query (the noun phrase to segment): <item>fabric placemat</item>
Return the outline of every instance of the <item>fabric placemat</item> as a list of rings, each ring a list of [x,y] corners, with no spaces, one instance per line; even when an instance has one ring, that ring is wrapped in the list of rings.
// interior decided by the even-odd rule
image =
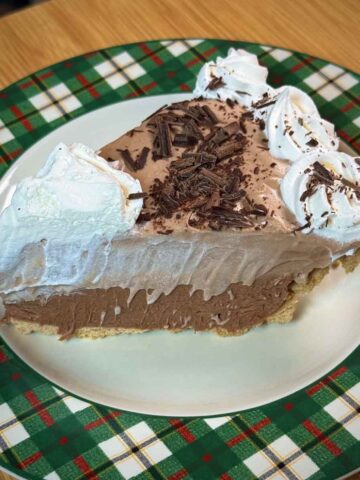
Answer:
[[[264,479],[335,479],[360,467],[360,347],[326,376],[301,391],[262,407],[229,415],[206,418],[172,418],[143,415],[112,409],[77,398],[57,388],[26,365],[0,339],[0,465],[27,478],[52,480],[109,479],[123,478],[180,480],[185,479],[211,480]],[[146,42],[108,48],[64,61],[28,76],[0,92],[0,177],[24,151],[42,137],[70,120],[100,107],[138,96],[192,91],[199,68],[203,63],[219,55],[225,55],[229,47],[243,48],[257,55],[261,63],[269,68],[269,83],[276,87],[285,84],[295,85],[311,95],[323,117],[334,123],[340,138],[360,153],[360,76],[341,67],[307,55],[274,47],[235,41],[192,39],[178,39]]]

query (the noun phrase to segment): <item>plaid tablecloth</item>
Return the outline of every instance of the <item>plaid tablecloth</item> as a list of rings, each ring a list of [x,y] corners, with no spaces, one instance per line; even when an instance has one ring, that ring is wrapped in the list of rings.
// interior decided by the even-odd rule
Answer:
[[[0,339],[0,465],[28,478],[54,480],[106,479],[111,480],[124,478],[181,480],[186,479],[210,480],[281,479],[334,479],[360,467],[360,347],[333,371],[306,389],[266,406],[229,415],[209,418],[168,418],[135,414],[92,404],[63,392],[29,368]],[[334,123],[341,138],[360,153],[360,76],[339,66],[302,54],[264,45],[216,40],[189,39],[185,40],[153,41],[114,47],[70,59],[37,72],[19,81],[0,92],[0,178],[23,151],[54,129],[74,118],[100,107],[137,96],[192,91],[198,70],[204,62],[226,53],[230,46],[244,48],[258,55],[260,62],[270,69],[269,81],[274,86],[285,84],[295,85],[308,92],[317,104],[322,115]]]

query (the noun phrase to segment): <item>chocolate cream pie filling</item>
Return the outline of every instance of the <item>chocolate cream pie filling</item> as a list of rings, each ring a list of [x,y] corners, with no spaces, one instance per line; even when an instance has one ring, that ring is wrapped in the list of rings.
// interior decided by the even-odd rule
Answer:
[[[19,262],[0,273],[0,294],[6,311],[1,322],[14,323],[25,332],[37,330],[67,338],[73,335],[95,337],[121,333],[161,329],[206,331],[213,330],[224,335],[240,334],[255,326],[268,322],[285,322],[292,320],[298,297],[312,288],[327,272],[330,265],[342,258],[347,270],[353,269],[359,263],[356,255],[345,257],[348,252],[354,253],[359,244],[358,237],[351,235],[343,242],[331,235],[313,234],[314,228],[329,228],[330,212],[315,213],[312,201],[320,191],[325,191],[329,203],[339,192],[360,199],[359,185],[331,167],[332,157],[324,163],[318,150],[319,136],[309,134],[305,143],[305,165],[291,176],[287,159],[273,156],[267,112],[278,100],[267,90],[248,108],[238,99],[200,98],[164,106],[137,127],[99,150],[99,154],[113,170],[127,173],[142,186],[137,191],[127,192],[126,203],[141,206],[133,227],[108,240],[99,242],[75,283],[43,282],[46,241],[27,245]],[[214,75],[206,85],[210,94],[224,87],[224,80]],[[283,127],[279,121],[278,127],[284,137],[297,136],[291,125]],[[301,189],[296,182],[305,175],[307,181]],[[293,187],[289,188],[283,182],[285,176]],[[360,161],[354,158],[354,169]]]

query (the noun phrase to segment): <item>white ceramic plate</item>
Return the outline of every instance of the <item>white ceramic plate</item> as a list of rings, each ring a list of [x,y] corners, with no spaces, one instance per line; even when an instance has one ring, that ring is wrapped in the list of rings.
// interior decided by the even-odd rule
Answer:
[[[2,327],[2,335],[10,347],[28,364],[48,379],[63,388],[86,399],[121,409],[151,414],[178,416],[193,416],[221,414],[255,407],[283,397],[307,385],[327,373],[353,351],[360,342],[360,298],[359,293],[360,270],[346,276],[341,269],[332,272],[299,306],[296,322],[286,325],[272,325],[259,328],[242,337],[224,338],[209,334],[155,332],[138,335],[124,335],[94,341],[74,339],[68,342],[59,342],[56,338],[37,334],[23,336],[11,327]],[[133,127],[163,104],[188,98],[183,94],[148,97],[122,102],[90,113],[68,123],[47,136],[32,147],[19,159],[0,182],[0,212],[8,202],[18,181],[36,172],[59,141],[70,143],[76,141],[98,148]]]

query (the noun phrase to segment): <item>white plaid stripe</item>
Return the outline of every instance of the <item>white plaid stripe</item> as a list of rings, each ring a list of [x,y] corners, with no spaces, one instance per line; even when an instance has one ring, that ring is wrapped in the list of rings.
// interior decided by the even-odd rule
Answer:
[[[314,72],[314,73],[307,77],[303,82],[310,86],[313,90],[317,90],[318,89],[328,82],[328,79],[323,75],[317,72]]]
[[[115,465],[119,472],[127,479],[131,478],[170,456],[171,452],[161,440],[156,435],[144,421],[139,423],[119,434],[99,444],[99,446],[107,456]]]
[[[293,55],[291,51],[276,48],[269,52],[271,56],[277,60],[279,62],[281,62]]]
[[[86,402],[75,397],[73,397],[61,391],[54,387],[53,388],[54,390],[58,396],[62,399],[64,403],[71,412],[74,413],[78,412],[87,408],[92,405],[90,403]]]
[[[330,83],[318,90],[318,94],[319,94],[328,101],[332,101],[333,100],[341,94],[342,92],[337,86],[331,83]]]
[[[60,83],[47,90],[30,97],[29,100],[32,104],[40,113],[47,122],[50,122],[63,116],[81,107],[82,105],[78,99],[69,89],[64,83]]]
[[[307,78],[303,81],[313,89],[318,91],[318,93],[328,100],[331,101],[343,92],[349,90],[358,83],[357,79],[353,75],[344,72],[342,68],[332,64],[329,64],[322,68],[307,77]]]
[[[54,471],[50,473],[44,477],[44,480],[61,480],[58,474]]]
[[[191,39],[189,40],[166,41],[159,42],[175,57],[178,57],[192,48],[197,46],[198,45],[204,41],[200,39]]]
[[[136,62],[134,58],[128,52],[124,52],[107,59],[94,67],[98,74],[102,76],[109,85],[114,89],[119,87],[146,74],[146,72],[140,64]]]
[[[4,124],[0,118],[0,145],[5,144],[5,143],[10,141],[15,138],[11,131],[7,128],[4,125]]]
[[[231,420],[231,417],[229,416],[225,416],[223,417],[205,418],[204,420],[208,425],[210,428],[215,429],[225,424]]]
[[[324,410],[338,422],[342,424],[345,429],[358,440],[360,441],[360,382],[351,388],[324,407]]]
[[[260,480],[273,479],[276,474],[278,478],[282,478],[290,480],[305,480],[319,470],[319,468],[286,434],[279,438],[267,446],[244,461],[244,463]]]
[[[328,101],[331,101],[341,94],[345,91],[349,90],[359,82],[354,76],[349,73],[347,73],[341,68],[335,65],[330,64],[315,72],[309,76],[303,81],[319,94]]]
[[[0,405],[0,453],[8,449],[13,447],[19,443],[30,437],[28,433],[23,426],[17,419],[14,413],[6,402]]]

